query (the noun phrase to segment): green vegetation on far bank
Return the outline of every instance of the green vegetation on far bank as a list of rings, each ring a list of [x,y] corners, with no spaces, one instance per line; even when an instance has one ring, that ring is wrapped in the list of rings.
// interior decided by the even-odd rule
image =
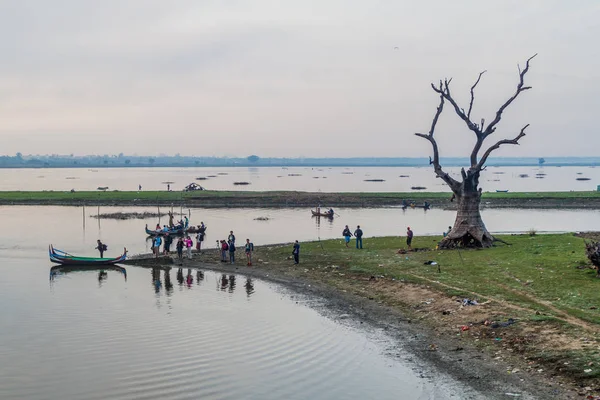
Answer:
[[[352,193],[327,193],[288,191],[205,191],[183,192],[151,191],[74,191],[1,191],[0,196],[0,204],[78,205],[82,204],[127,205],[163,205],[184,203],[188,205],[214,207],[296,207],[313,206],[319,203],[323,205],[337,207],[376,207],[401,205],[403,200],[413,200],[418,203],[428,201],[435,206],[450,207],[454,205],[449,201],[451,194],[446,192]],[[586,207],[600,207],[600,192],[588,191],[575,191],[571,192],[511,192],[505,193],[491,192],[483,194],[483,203],[488,206],[509,207],[523,206],[537,208],[567,207],[571,208]]]

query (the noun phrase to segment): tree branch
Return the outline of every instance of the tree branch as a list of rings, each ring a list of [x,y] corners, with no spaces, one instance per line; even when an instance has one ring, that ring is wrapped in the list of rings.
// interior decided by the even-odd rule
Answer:
[[[451,188],[453,192],[459,191],[460,183],[451,177],[445,172],[443,170],[439,162],[439,150],[434,136],[435,130],[439,117],[442,113],[445,101],[444,100],[444,95],[439,92],[437,88],[432,84],[432,86],[436,92],[440,93],[440,104],[437,108],[436,113],[433,119],[431,127],[428,134],[418,133],[414,134],[427,140],[431,143],[433,151],[433,160],[430,156],[430,162],[433,166],[437,176],[441,178]],[[439,90],[443,90],[442,82],[441,81]]]
[[[462,108],[461,108],[453,98],[450,92],[449,86],[452,79],[445,79],[444,82],[440,81],[440,85],[439,88],[432,84],[432,87],[434,91],[444,97],[453,107],[456,113],[466,124],[469,129],[475,133],[478,138],[482,136],[483,134],[477,124],[473,123]]]
[[[507,107],[516,99],[521,92],[531,89],[531,86],[524,86],[524,80],[525,76],[529,69],[530,65],[530,61],[537,56],[537,53],[527,59],[525,68],[521,70],[519,65],[519,81],[516,92],[500,107],[496,113],[495,119],[489,124],[484,133],[484,138],[488,136],[494,132],[496,128],[494,127],[501,121],[502,114]]]
[[[470,118],[474,101],[474,90],[480,81],[483,74],[484,74],[488,71],[485,70],[481,72],[480,73],[478,77],[478,78],[471,88],[470,92],[471,94],[471,98],[467,115],[467,118],[471,119]],[[480,128],[483,129],[483,127]]]
[[[498,149],[501,145],[508,144],[519,145],[518,141],[523,137],[526,136],[525,131],[528,128],[529,124],[528,124],[523,127],[518,135],[513,139],[506,139],[499,141],[495,144],[486,150],[484,154],[481,158],[479,162],[475,167],[476,170],[481,170],[483,167],[489,156],[493,151]]]

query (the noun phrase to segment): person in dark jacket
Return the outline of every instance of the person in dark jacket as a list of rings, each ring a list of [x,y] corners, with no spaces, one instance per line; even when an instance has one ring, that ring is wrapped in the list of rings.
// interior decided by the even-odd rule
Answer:
[[[182,260],[183,258],[183,250],[185,245],[182,237],[180,237],[176,245],[177,253],[179,260]]]
[[[358,249],[362,249],[363,247],[362,239],[363,233],[363,232],[358,224],[356,231],[355,229],[354,235],[356,238],[356,248]]]
[[[228,244],[229,248],[229,255],[230,263],[233,264],[235,263],[235,252],[236,250],[235,243],[234,241],[230,241]]]
[[[346,247],[349,247],[350,238],[352,237],[352,234],[349,229],[348,225],[346,225],[344,230],[343,231],[342,235],[344,238]]]
[[[294,264],[299,264],[299,254],[300,246],[298,240],[296,240],[294,244],[292,254],[294,258]]]
[[[100,256],[100,258],[103,258],[104,251],[108,250],[107,249],[107,246],[101,242],[102,241],[98,239],[97,242],[97,246],[95,249],[99,250]]]
[[[163,252],[166,256],[167,255],[170,253],[170,247],[173,241],[173,237],[166,233],[164,239],[164,248]]]

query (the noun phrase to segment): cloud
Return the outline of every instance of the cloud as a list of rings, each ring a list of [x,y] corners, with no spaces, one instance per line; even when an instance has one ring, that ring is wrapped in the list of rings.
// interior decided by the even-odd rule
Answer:
[[[508,111],[496,134],[511,137],[527,122],[532,125],[520,148],[502,149],[503,155],[592,155],[599,140],[593,135],[594,111],[600,104],[597,96],[599,51],[594,39],[599,36],[600,8],[594,0],[584,0],[571,5],[561,1],[464,1],[459,3],[437,0],[419,2],[332,0],[293,2],[267,1],[163,1],[145,0],[103,1],[59,0],[51,2],[26,0],[19,2],[0,2],[0,138],[5,153],[96,153],[119,152],[144,154],[172,153],[210,155],[254,153],[265,156],[413,156],[430,154],[428,144],[411,134],[427,129],[438,102],[428,83],[447,76],[453,78],[453,91],[463,105],[468,101],[468,89],[480,70],[489,70],[478,89],[475,115],[491,118],[497,106],[515,89],[517,74],[516,63],[539,51],[527,80],[535,87],[523,95]],[[448,108],[441,121],[439,139],[444,156],[465,155],[473,139]]]

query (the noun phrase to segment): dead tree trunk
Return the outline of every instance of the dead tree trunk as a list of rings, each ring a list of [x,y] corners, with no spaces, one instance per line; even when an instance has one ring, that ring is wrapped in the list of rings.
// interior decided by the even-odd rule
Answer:
[[[518,141],[525,135],[525,130],[530,125],[525,125],[514,139],[507,139],[501,140],[489,147],[480,158],[479,153],[487,137],[494,133],[504,111],[518,96],[522,92],[532,88],[524,85],[524,78],[529,69],[530,62],[536,55],[527,60],[525,68],[519,71],[519,82],[515,93],[498,109],[492,122],[486,126],[483,118],[480,123],[474,123],[471,119],[471,114],[474,102],[474,91],[486,71],[481,72],[478,78],[471,88],[471,96],[468,111],[460,107],[454,99],[450,91],[450,85],[451,79],[440,81],[439,86],[431,85],[434,91],[440,95],[440,102],[433,120],[430,130],[427,134],[416,133],[417,136],[424,138],[431,143],[434,157],[429,159],[438,178],[442,179],[449,186],[453,193],[453,199],[457,200],[458,210],[454,225],[450,232],[440,243],[440,248],[469,247],[491,247],[495,239],[488,231],[482,219],[480,212],[480,204],[482,191],[479,187],[479,177],[490,154],[504,144],[510,144],[519,145]],[[456,114],[465,122],[468,129],[475,133],[477,140],[470,157],[470,166],[467,171],[461,169],[461,181],[452,177],[444,171],[440,163],[438,146],[434,136],[436,126],[446,101],[451,104]]]

